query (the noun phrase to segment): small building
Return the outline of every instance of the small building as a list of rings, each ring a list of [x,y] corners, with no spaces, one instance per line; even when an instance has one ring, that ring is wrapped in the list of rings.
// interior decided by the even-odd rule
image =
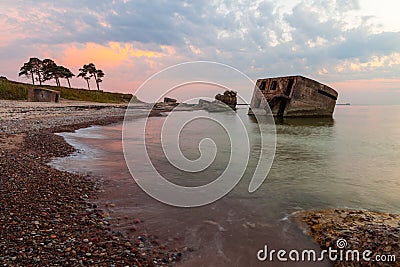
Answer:
[[[321,117],[332,116],[335,106],[338,94],[336,91],[328,86],[311,79],[301,76],[288,76],[281,77],[258,79],[253,94],[249,110],[249,114],[265,114],[269,112],[265,105],[269,105],[271,111],[274,116],[283,117]]]
[[[27,100],[30,102],[58,102],[60,97],[60,93],[59,91],[41,88],[30,88],[28,91],[28,96]]]

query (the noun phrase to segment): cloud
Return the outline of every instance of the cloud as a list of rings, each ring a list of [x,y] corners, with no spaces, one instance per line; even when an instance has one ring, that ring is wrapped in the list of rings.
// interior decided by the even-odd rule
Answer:
[[[131,44],[127,43],[110,42],[106,45],[101,45],[94,43],[86,43],[85,45],[73,44],[69,46],[63,51],[62,60],[64,64],[77,66],[83,62],[97,62],[111,67],[115,67],[130,59],[141,58],[161,58],[169,55],[168,53],[174,54],[174,48],[165,46],[160,48],[165,52],[163,52],[148,50],[144,50],[136,48]]]
[[[364,79],[373,74],[376,79],[392,78],[400,69],[397,59],[400,52],[400,32],[389,32],[374,23],[374,18],[362,12],[362,5],[356,0],[299,0],[290,5],[280,1],[243,0],[239,1],[218,0],[200,1],[148,1],[144,0],[82,1],[38,1],[4,0],[0,3],[0,25],[5,33],[0,38],[0,57],[3,61],[12,62],[8,68],[17,68],[31,56],[52,57],[72,68],[92,61],[102,66],[105,71],[125,74],[118,80],[142,80],[157,71],[172,64],[192,60],[211,60],[231,65],[241,70],[254,79],[267,76],[298,74],[306,75],[324,82]],[[15,73],[5,69],[6,74]],[[132,68],[131,73],[126,68]]]

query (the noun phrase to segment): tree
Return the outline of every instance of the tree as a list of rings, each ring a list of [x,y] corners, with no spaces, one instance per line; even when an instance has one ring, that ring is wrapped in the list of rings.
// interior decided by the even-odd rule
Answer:
[[[74,76],[75,76],[69,69],[63,66],[58,66],[53,60],[49,59],[44,59],[43,62],[42,70],[43,74],[43,80],[45,81],[53,79],[56,81],[56,86],[61,86],[60,82],[60,78],[64,78],[67,79],[69,87],[71,88],[70,81],[68,80]]]
[[[88,63],[90,64],[85,64],[80,70],[79,68],[80,74],[79,72],[78,77],[82,77],[87,81],[89,90],[90,90],[89,83],[89,79],[90,81],[91,77],[94,77],[96,83],[97,89],[98,90],[100,90],[99,84],[103,81],[102,79],[105,75],[103,71],[99,69],[97,69],[95,65],[92,63]]]
[[[42,80],[43,82],[42,75],[42,67],[43,63],[40,59],[36,58],[30,58],[30,61],[29,61],[33,68],[33,70],[36,74],[37,76],[36,80],[39,81],[39,84],[42,85]]]
[[[43,81],[42,76],[42,67],[43,63],[40,59],[36,58],[30,58],[28,62],[24,63],[24,64],[20,69],[20,71],[19,76],[23,76],[30,77],[32,80],[33,85],[35,84],[35,80],[40,82],[39,83],[41,86]],[[37,75],[36,76],[36,77],[33,76]]]
[[[67,79],[67,80],[69,87],[70,89],[71,87],[70,80],[68,80],[76,75],[72,73],[69,69],[62,66],[59,66],[61,75],[61,77]]]
[[[97,69],[97,77],[96,81],[98,90],[100,90],[99,87],[99,82],[100,84],[103,80],[102,79],[105,75],[103,71],[99,69],[98,71]]]
[[[44,61],[43,59],[42,69],[43,77],[43,81],[47,81],[53,79],[56,81],[56,85],[59,86],[60,86],[59,77],[60,79],[60,66],[57,65],[53,60],[49,59],[45,59]]]
[[[20,69],[19,76],[26,76],[27,78],[31,77],[32,81],[32,84],[35,85],[34,74],[33,68],[30,62],[26,62]]]
[[[91,77],[88,76],[84,77],[84,78],[87,83],[89,91],[90,89],[91,91],[90,87],[90,85],[89,81]]]
[[[90,86],[89,81],[93,75],[89,74],[88,65],[84,65],[83,67],[79,69],[79,73],[77,77],[81,77],[85,79],[87,83],[88,88],[90,91]]]

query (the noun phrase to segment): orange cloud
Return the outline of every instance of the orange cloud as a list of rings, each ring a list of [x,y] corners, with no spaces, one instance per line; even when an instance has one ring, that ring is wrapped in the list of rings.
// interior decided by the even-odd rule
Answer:
[[[110,42],[104,45],[94,43],[78,44],[74,43],[58,47],[58,54],[54,49],[46,48],[41,51],[50,51],[48,57],[54,58],[56,62],[69,68],[76,74],[78,69],[85,64],[92,62],[106,73],[106,77],[101,86],[105,91],[134,92],[146,78],[163,68],[165,62],[176,60],[176,51],[174,47],[170,46],[159,46],[151,45],[146,48],[142,48],[141,44],[135,44],[115,42]],[[85,88],[86,84],[83,79],[72,79],[73,86]]]
[[[115,67],[124,63],[124,62],[138,58],[159,58],[168,56],[175,53],[175,50],[171,47],[161,46],[161,52],[157,51],[137,49],[131,44],[115,42],[109,42],[108,45],[102,45],[93,43],[89,43],[82,45],[72,44],[65,49],[62,59],[62,63],[69,66],[79,66],[91,62],[102,66]]]

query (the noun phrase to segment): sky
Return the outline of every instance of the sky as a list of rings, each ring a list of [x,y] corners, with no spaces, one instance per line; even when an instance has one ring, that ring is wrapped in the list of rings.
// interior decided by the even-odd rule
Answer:
[[[277,76],[302,75],[315,79],[336,89],[339,93],[339,102],[350,102],[354,104],[400,104],[400,17],[397,12],[400,8],[400,0],[278,0],[264,1],[252,0],[229,1],[221,0],[200,1],[134,0],[79,0],[34,0],[1,0],[0,5],[0,75],[16,81],[31,82],[26,78],[18,76],[19,69],[30,57],[51,58],[58,64],[66,67],[76,74],[83,65],[92,62],[106,74],[101,89],[108,91],[134,93],[144,81],[159,71],[172,65],[196,60],[213,61],[229,65],[241,71],[252,79]],[[73,87],[86,88],[86,82],[80,78],[74,78],[71,82]]]

